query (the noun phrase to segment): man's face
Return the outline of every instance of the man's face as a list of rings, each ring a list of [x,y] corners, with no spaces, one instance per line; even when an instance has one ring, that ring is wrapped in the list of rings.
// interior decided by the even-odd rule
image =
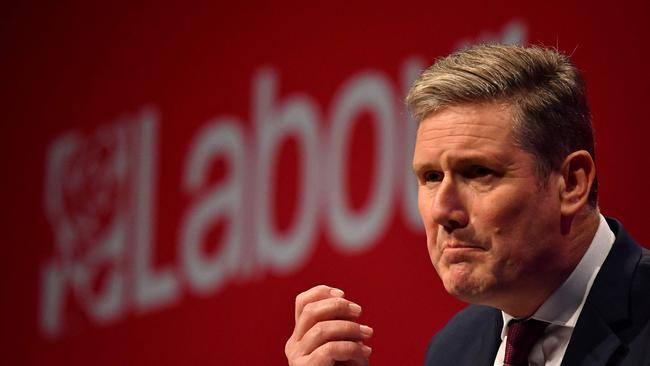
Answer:
[[[562,254],[555,239],[560,228],[560,212],[557,174],[552,173],[546,185],[540,185],[533,156],[515,145],[511,133],[512,116],[508,106],[501,104],[467,104],[445,108],[423,119],[417,131],[413,164],[419,185],[418,201],[420,213],[426,230],[428,250],[433,264],[449,293],[465,301],[501,307],[514,296],[528,293],[527,287],[534,286],[553,272],[555,259]]]

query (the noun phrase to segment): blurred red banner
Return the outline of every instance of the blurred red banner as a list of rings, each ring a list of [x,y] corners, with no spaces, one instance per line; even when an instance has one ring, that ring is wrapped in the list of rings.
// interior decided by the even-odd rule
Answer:
[[[1,261],[1,363],[14,365],[139,364],[285,365],[283,347],[293,327],[293,300],[298,293],[321,282],[339,287],[364,308],[363,322],[373,327],[373,365],[421,365],[429,337],[463,304],[446,295],[428,259],[410,164],[416,123],[406,113],[403,100],[410,83],[432,60],[467,44],[482,42],[531,43],[553,46],[569,54],[586,76],[596,131],[601,212],[619,219],[641,243],[650,243],[650,233],[644,231],[649,163],[644,159],[650,123],[645,104],[650,92],[646,71],[649,5],[640,1],[622,4],[547,2],[469,2],[436,4],[431,2],[277,3],[155,5],[13,4],[1,17],[3,101],[2,149],[5,252]]]

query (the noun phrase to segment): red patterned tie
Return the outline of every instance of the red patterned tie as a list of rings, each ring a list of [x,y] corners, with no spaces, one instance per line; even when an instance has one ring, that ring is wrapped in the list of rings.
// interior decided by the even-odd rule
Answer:
[[[528,366],[528,356],[532,347],[540,337],[549,323],[534,319],[530,319],[525,321],[519,320],[512,320],[509,322],[504,361],[504,366]]]

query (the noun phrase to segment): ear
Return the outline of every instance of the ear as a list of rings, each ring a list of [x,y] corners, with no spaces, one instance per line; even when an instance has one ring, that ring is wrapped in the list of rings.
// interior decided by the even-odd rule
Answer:
[[[576,215],[582,207],[588,204],[589,193],[595,177],[595,164],[590,154],[584,150],[579,150],[568,155],[563,162],[561,169],[562,177],[560,187],[560,207],[562,215],[571,217]]]

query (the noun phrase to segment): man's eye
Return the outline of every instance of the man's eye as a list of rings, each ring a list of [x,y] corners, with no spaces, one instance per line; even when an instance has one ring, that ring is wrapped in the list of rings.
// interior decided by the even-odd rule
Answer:
[[[433,171],[428,171],[430,172],[426,172],[423,176],[424,181],[427,182],[437,182],[442,181],[443,177],[443,174],[439,172]]]
[[[481,166],[473,166],[469,171],[468,177],[473,178],[480,178],[489,176],[494,175],[494,171],[488,168]]]

